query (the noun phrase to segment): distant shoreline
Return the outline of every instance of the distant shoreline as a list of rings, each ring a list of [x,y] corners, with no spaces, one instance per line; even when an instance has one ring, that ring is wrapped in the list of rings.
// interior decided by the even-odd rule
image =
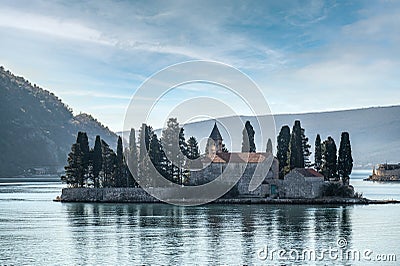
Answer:
[[[377,180],[366,178],[367,179],[363,179],[363,181],[373,182],[382,183],[400,183],[400,180],[387,180],[383,179]]]
[[[0,177],[0,184],[3,183],[11,183],[30,182],[59,182],[61,183],[60,177],[55,175],[44,176],[20,177]]]

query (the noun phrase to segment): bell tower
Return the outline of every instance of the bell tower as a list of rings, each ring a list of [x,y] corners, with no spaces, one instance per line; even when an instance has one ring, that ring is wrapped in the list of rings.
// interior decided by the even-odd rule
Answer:
[[[214,140],[210,142],[210,146],[208,148],[209,153],[218,153],[222,152],[222,137],[218,128],[216,122],[215,123],[211,133],[209,137],[209,139]]]

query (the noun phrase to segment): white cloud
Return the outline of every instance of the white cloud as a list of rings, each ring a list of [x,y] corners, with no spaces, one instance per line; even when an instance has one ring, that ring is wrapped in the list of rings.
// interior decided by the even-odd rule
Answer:
[[[28,72],[31,80],[57,92],[66,102],[73,102],[78,110],[89,110],[91,103],[86,106],[76,98],[95,97],[102,101],[108,99],[127,101],[132,96],[127,94],[154,72],[172,64],[192,59],[208,59],[224,62],[242,70],[260,84],[265,94],[272,97],[274,112],[297,112],[395,103],[399,100],[400,38],[400,11],[396,2],[382,5],[368,2],[358,3],[336,3],[316,0],[310,1],[211,2],[198,1],[144,2],[103,1],[73,2],[19,2],[14,4],[0,3],[0,31],[8,38],[0,43],[1,62],[6,62],[16,69],[24,69],[21,74]],[[379,92],[392,97],[381,96],[375,99]],[[199,88],[193,87],[189,90],[193,93]],[[115,124],[108,114],[107,121]]]
[[[8,28],[32,31],[48,35],[57,37],[93,42],[100,44],[112,45],[114,43],[110,40],[103,39],[101,32],[83,25],[78,22],[59,19],[50,16],[46,16],[18,11],[9,9],[0,9],[0,27],[8,27]]]
[[[100,98],[113,99],[129,100],[131,99],[131,95],[120,95],[112,93],[103,93],[94,91],[86,90],[59,90],[58,93],[59,95],[64,96],[79,96]]]

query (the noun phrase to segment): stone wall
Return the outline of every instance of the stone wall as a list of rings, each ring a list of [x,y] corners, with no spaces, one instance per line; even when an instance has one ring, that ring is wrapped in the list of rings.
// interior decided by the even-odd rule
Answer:
[[[389,170],[381,169],[380,170],[379,168],[375,170],[376,175],[379,176],[400,176],[400,168],[398,169]]]
[[[199,170],[193,170],[190,172],[189,185],[191,185],[195,186],[205,184],[215,179],[223,172],[223,168],[224,164],[220,163],[213,163],[211,164],[210,164],[204,168]]]
[[[203,169],[195,171],[192,171],[189,179],[190,185],[196,185],[194,186],[205,184],[215,179],[223,173],[224,178],[229,179],[233,179],[238,178],[238,174],[243,172],[237,184],[238,191],[240,195],[245,196],[250,196],[265,197],[270,194],[270,189],[268,185],[260,186],[254,191],[248,191],[250,180],[255,177],[260,177],[265,181],[278,178],[278,173],[279,169],[278,162],[275,158],[269,171],[260,168],[263,166],[256,163],[228,163],[230,164],[222,163],[212,163]],[[261,177],[260,174],[265,174],[267,172],[266,176]],[[256,170],[257,166],[259,168]]]
[[[145,191],[141,188],[64,188],[62,190],[61,201],[68,202],[159,202],[157,199],[150,195]]]
[[[305,177],[295,171],[293,171],[288,174],[284,178],[282,190],[283,194],[281,197],[287,198],[298,199],[302,198],[305,199],[310,199],[322,197],[323,187],[325,183],[323,177]]]

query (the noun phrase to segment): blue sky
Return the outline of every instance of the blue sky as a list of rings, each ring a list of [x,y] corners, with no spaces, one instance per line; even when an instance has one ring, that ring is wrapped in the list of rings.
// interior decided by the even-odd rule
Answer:
[[[0,1],[0,65],[55,93],[77,113],[82,112],[90,113],[112,129],[118,131],[122,128],[125,112],[133,93],[147,77],[172,64],[195,59],[202,59],[219,61],[236,67],[248,75],[258,84],[265,96],[273,113],[297,113],[400,104],[400,2],[396,1],[87,1],[21,1]],[[212,89],[199,86],[202,95],[214,97],[231,97]],[[195,89],[180,90],[181,98],[193,97]],[[166,98],[160,110],[168,110],[170,101]],[[246,110],[238,107],[238,113],[248,114]],[[171,93],[173,99],[177,100],[177,93]],[[155,127],[163,121],[154,120]]]

